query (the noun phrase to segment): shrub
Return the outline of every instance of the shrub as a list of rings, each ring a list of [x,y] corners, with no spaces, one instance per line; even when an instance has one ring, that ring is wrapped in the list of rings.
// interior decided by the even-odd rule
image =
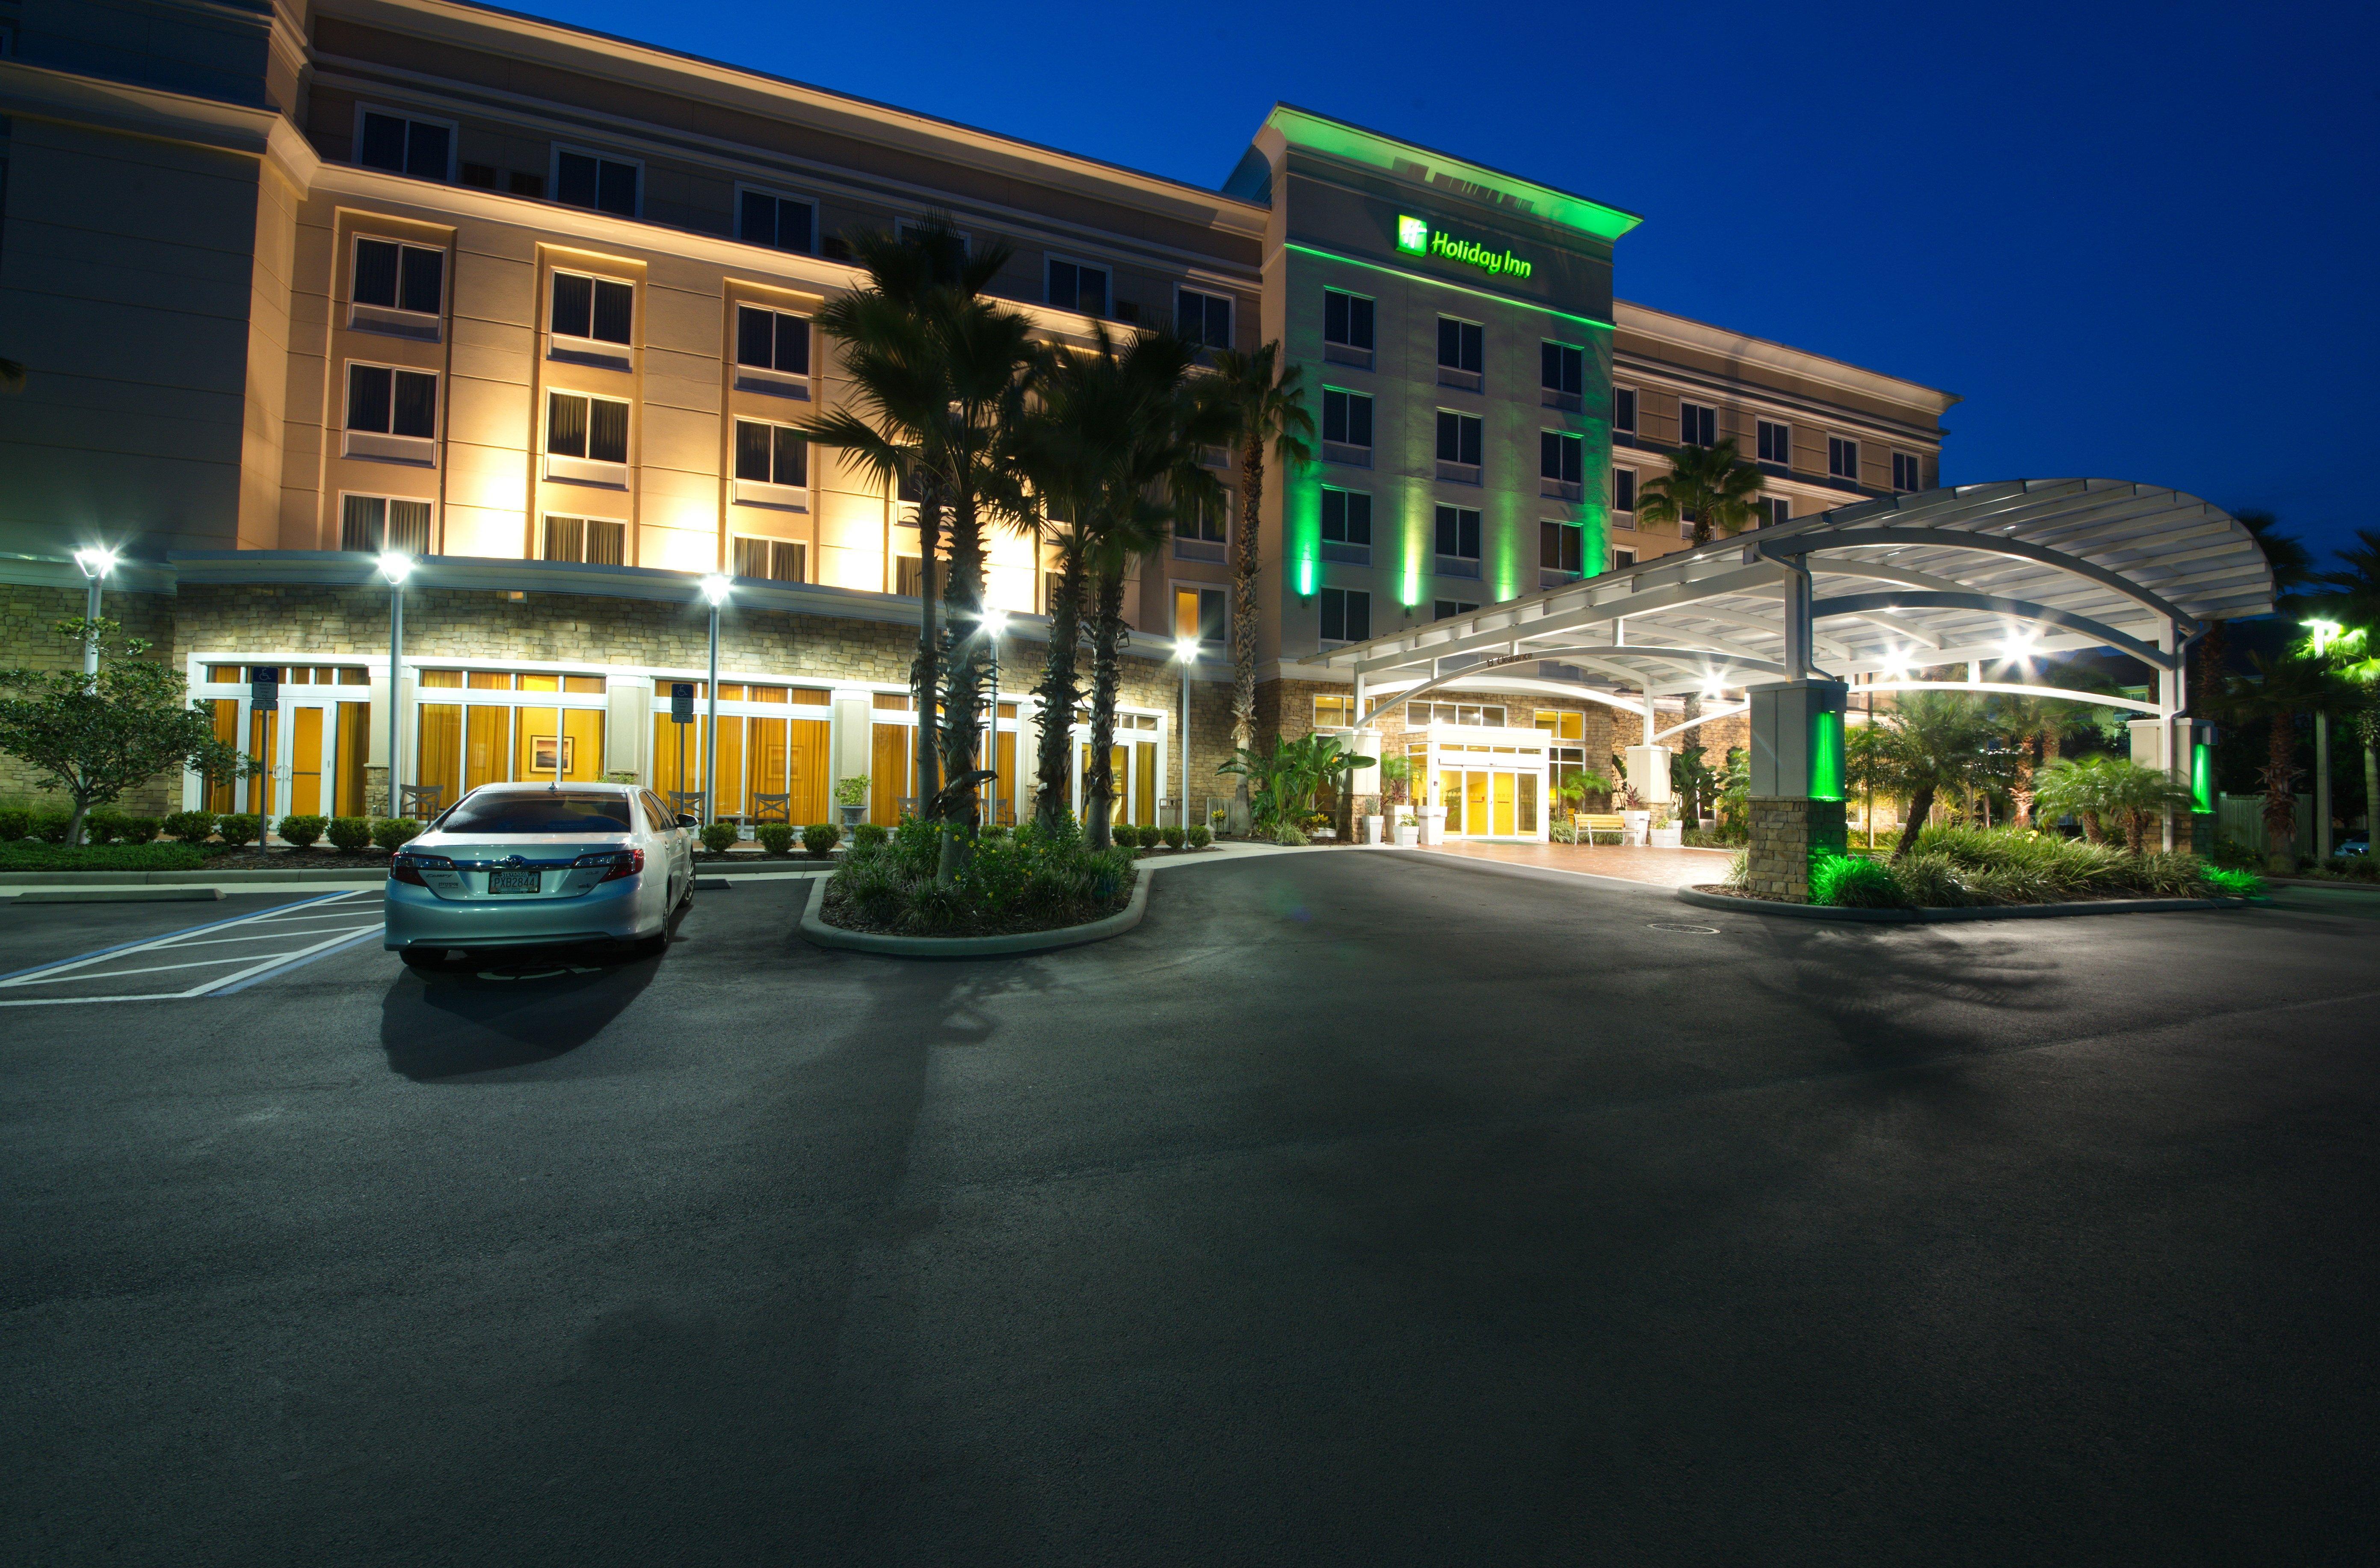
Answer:
[[[1906,901],[1890,868],[1862,857],[1825,855],[1812,858],[1809,870],[1810,900],[1815,904],[1841,907],[1887,908],[1902,906]]]
[[[884,847],[889,839],[889,833],[881,824],[870,823],[859,823],[852,831],[853,846],[856,852]]]
[[[421,825],[418,820],[408,818],[378,819],[372,824],[371,842],[379,847],[393,852],[421,833]]]
[[[261,833],[261,825],[260,817],[254,813],[231,813],[219,818],[216,831],[225,844],[237,847],[256,844]]]
[[[30,809],[20,807],[0,807],[0,844],[14,844],[30,835],[33,814]]]
[[[982,824],[978,830],[979,839],[995,840],[1005,838],[1010,830],[1007,825],[994,822]]]
[[[36,870],[175,870],[201,869],[206,863],[206,854],[194,845],[180,843],[68,846],[38,843],[12,842],[0,845],[0,871]]]
[[[1186,837],[1185,830],[1178,825],[1163,828],[1161,836],[1167,848],[1179,851],[1184,847]]]
[[[1577,842],[1577,831],[1573,823],[1564,821],[1559,821],[1548,824],[1549,842],[1574,845]]]
[[[2147,895],[2190,897],[2204,896],[2207,888],[2204,863],[2190,853],[2155,851],[2132,857],[2127,867],[2130,890]]]
[[[768,855],[774,857],[783,857],[790,855],[795,832],[791,824],[774,821],[759,824],[756,831],[756,836]]]
[[[86,813],[82,825],[83,842],[94,845],[106,845],[115,841],[121,831],[122,819],[114,811],[103,808],[93,808]]]
[[[705,850],[713,855],[726,854],[740,837],[740,831],[736,824],[728,822],[712,822],[699,830],[699,840]]]
[[[1738,851],[1730,857],[1727,874],[1721,885],[1729,889],[1741,892],[1749,889],[1748,849]]]
[[[185,843],[195,843],[202,841],[214,833],[216,814],[203,810],[189,810],[172,813],[164,819],[163,827],[165,833]]]
[[[1964,907],[1973,903],[1957,863],[1948,855],[1938,851],[1931,853],[1916,852],[1889,863],[1891,875],[1907,903],[1922,907]]]
[[[283,818],[278,828],[279,834],[285,843],[299,848],[310,848],[322,835],[328,826],[328,819],[322,815],[298,814]]]
[[[339,817],[329,820],[325,832],[330,843],[337,849],[344,852],[357,852],[370,846],[373,842],[373,825],[370,820],[363,817]]]
[[[1112,824],[1111,831],[1111,841],[1117,847],[1136,848],[1141,842],[1139,829],[1129,823]]]
[[[72,818],[71,812],[66,810],[47,809],[34,813],[31,824],[32,834],[43,842],[54,845],[64,845]]]
[[[817,823],[806,826],[802,831],[802,842],[805,851],[813,857],[823,858],[829,857],[841,841],[842,833],[839,827],[832,823]],[[880,827],[877,831],[880,836],[884,831]]]
[[[161,827],[161,819],[148,816],[128,816],[122,819],[119,833],[120,840],[128,845],[144,845],[156,840]]]
[[[1212,832],[1208,826],[1193,826],[1188,832],[1187,840],[1189,846],[1194,849],[1202,849],[1208,847],[1212,842]]]
[[[1274,842],[1284,846],[1302,846],[1309,842],[1306,833],[1293,821],[1283,820],[1274,829]]]
[[[2264,897],[2267,891],[2264,880],[2252,871],[2235,868],[2215,867],[2206,870],[2204,877],[2211,890],[2218,895],[2243,898]]]
[[[2207,859],[2214,866],[2224,869],[2254,871],[2261,869],[2262,857],[2256,851],[2228,837],[2218,837]]]

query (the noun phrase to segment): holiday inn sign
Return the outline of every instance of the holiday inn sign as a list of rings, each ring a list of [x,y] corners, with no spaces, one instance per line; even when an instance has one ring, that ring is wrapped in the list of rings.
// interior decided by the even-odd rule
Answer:
[[[1493,275],[1508,274],[1524,280],[1531,274],[1532,264],[1507,249],[1496,250],[1476,241],[1457,238],[1441,230],[1435,230],[1427,220],[1402,214],[1397,219],[1397,249],[1403,252],[1419,256],[1439,256],[1476,267]]]

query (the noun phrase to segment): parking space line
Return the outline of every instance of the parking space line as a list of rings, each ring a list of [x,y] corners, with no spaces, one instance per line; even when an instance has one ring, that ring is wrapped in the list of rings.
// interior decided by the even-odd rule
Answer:
[[[61,997],[0,998],[0,1007],[180,999],[205,995],[251,983],[275,971],[358,942],[382,930],[380,919],[358,923],[365,906],[351,904],[344,908],[324,907],[356,898],[362,890],[350,890],[251,915],[187,929],[140,942],[128,943],[0,977],[0,991],[66,982],[105,983],[134,976],[184,969],[232,967],[233,972],[205,979],[187,990],[169,992]],[[239,944],[256,940],[298,944],[261,954],[253,951],[186,962],[124,969],[93,967],[110,960],[147,954],[164,955],[185,946]],[[249,927],[243,934],[199,938],[199,933]]]
[[[246,916],[235,916],[187,928],[157,937],[115,944],[66,960],[35,965],[0,975],[0,987],[20,977],[39,973],[63,963],[85,963],[147,946],[167,942],[204,931],[254,922],[266,916],[285,914],[291,909],[322,904],[350,895],[342,892],[310,899],[298,906],[287,906]]]
[[[383,934],[383,927],[376,925],[359,930],[348,940],[288,958],[273,966],[219,983],[205,992],[211,998],[225,997],[312,962],[345,952]]]

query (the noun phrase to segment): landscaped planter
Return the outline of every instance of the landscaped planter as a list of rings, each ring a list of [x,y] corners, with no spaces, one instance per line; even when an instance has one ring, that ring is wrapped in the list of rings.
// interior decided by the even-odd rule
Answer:
[[[2249,902],[2242,899],[2119,898],[2046,904],[1917,908],[1867,908],[1787,903],[1777,900],[1737,895],[1714,887],[1680,887],[1673,891],[1680,901],[1704,908],[1795,918],[1876,924],[1942,923],[2010,918],[2042,918],[2132,913],[2153,913],[2242,908]]]
[[[857,931],[828,924],[822,917],[829,879],[817,879],[799,926],[803,938],[820,947],[893,956],[922,958],[973,958],[1025,954],[1081,945],[1121,935],[1137,926],[1144,916],[1150,879],[1145,872],[1137,876],[1124,909],[1087,923],[1045,930],[976,937],[928,937]]]
[[[1682,826],[1673,823],[1650,829],[1650,846],[1664,848],[1678,848],[1682,846]]]

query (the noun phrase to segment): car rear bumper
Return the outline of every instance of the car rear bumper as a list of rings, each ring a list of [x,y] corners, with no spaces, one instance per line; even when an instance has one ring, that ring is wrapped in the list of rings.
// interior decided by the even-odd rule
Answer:
[[[640,919],[638,893],[642,878],[599,884],[597,888],[577,897],[454,900],[442,899],[426,888],[390,881],[386,885],[383,947],[389,952],[419,947],[468,949],[530,946],[599,941],[631,941],[652,936],[663,929],[665,915]]]

